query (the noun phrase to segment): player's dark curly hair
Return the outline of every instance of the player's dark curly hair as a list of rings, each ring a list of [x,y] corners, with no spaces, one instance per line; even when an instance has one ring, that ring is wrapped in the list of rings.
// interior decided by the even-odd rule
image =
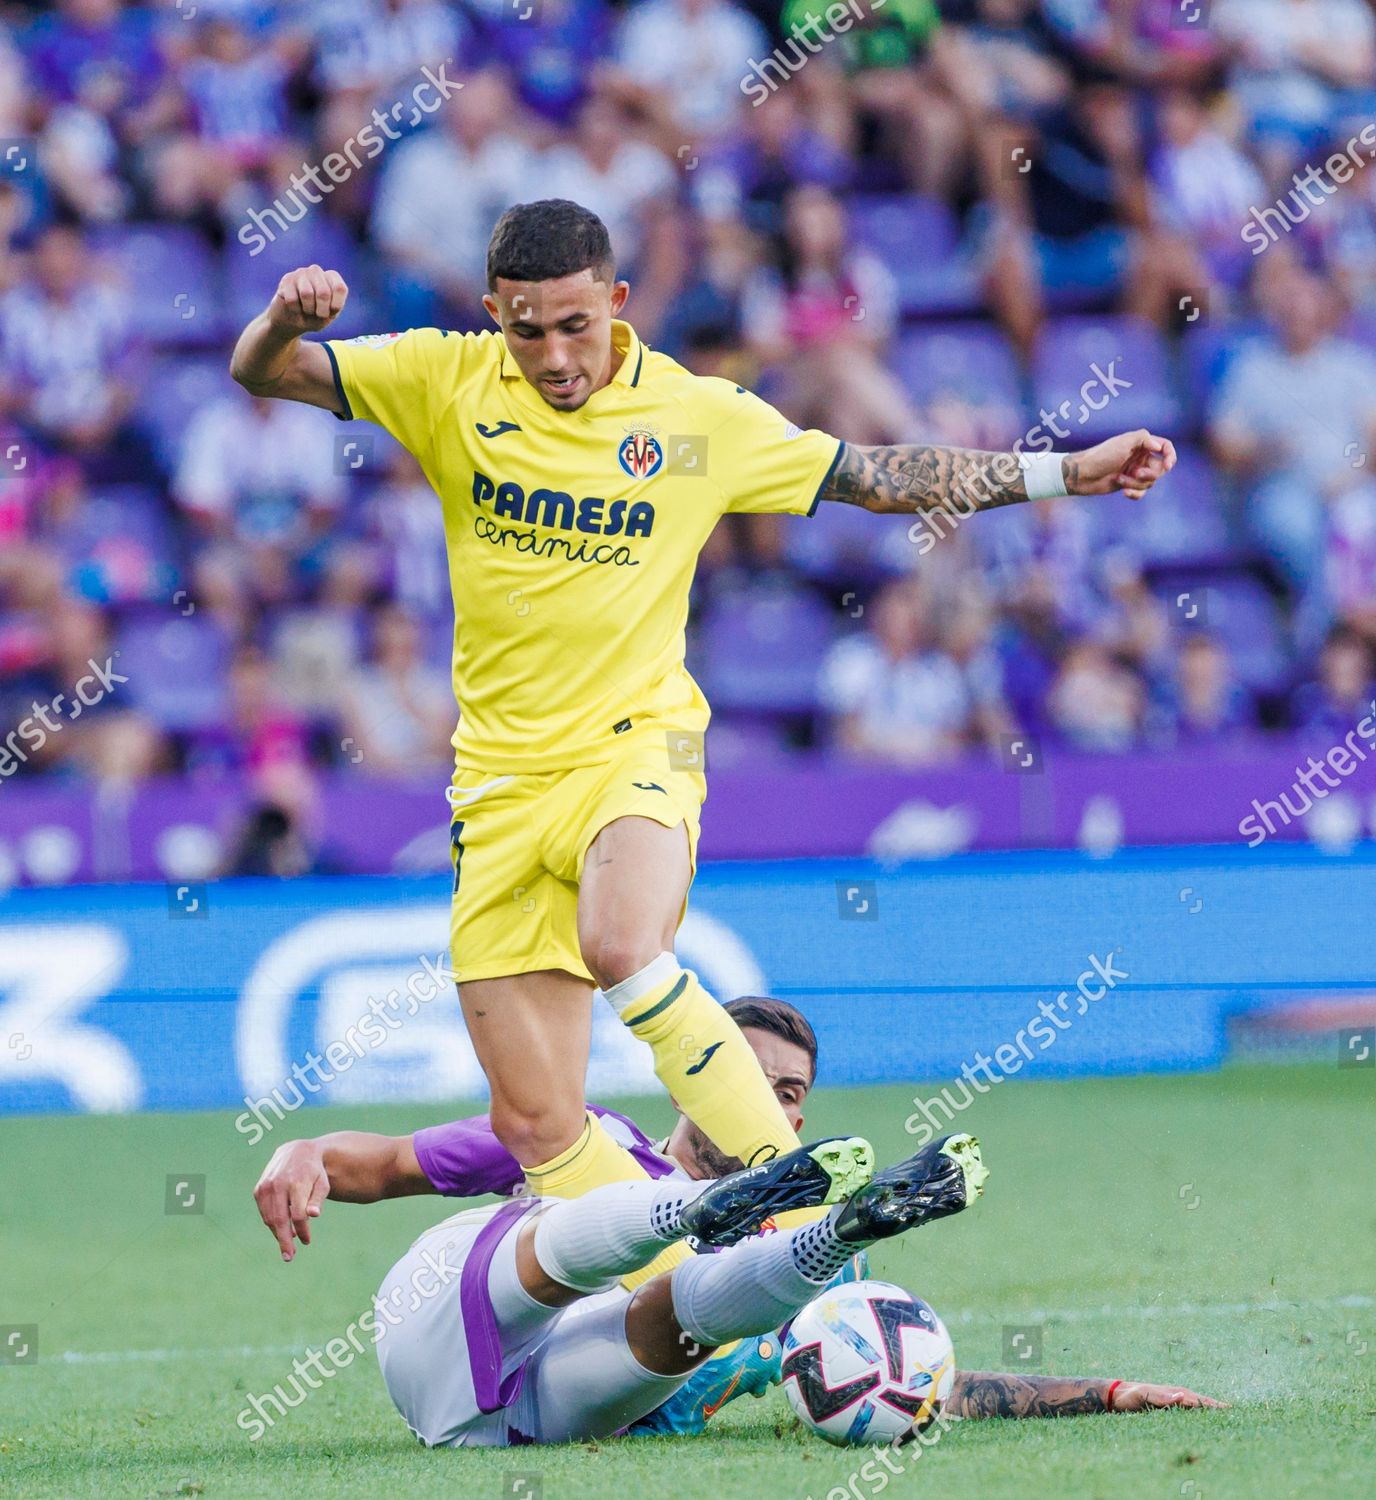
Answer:
[[[808,1054],[811,1065],[811,1083],[815,1083],[817,1072],[818,1044],[814,1029],[800,1011],[787,1002],[772,997],[756,996],[743,996],[728,1002],[724,1007],[740,1028],[753,1027],[773,1034],[804,1049]]]
[[[495,291],[497,278],[533,282],[559,278],[591,268],[597,280],[609,283],[615,279],[615,264],[608,232],[600,218],[588,209],[567,199],[547,199],[513,206],[504,212],[495,226],[489,242],[486,267],[489,290]]]

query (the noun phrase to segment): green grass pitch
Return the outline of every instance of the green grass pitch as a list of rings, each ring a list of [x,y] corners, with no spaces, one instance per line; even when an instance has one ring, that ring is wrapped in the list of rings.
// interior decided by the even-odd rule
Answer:
[[[890,1485],[892,1492],[987,1499],[1138,1496],[1206,1500],[1367,1494],[1376,1463],[1376,1071],[1252,1066],[1201,1076],[1003,1084],[962,1118],[982,1139],[992,1174],[986,1198],[969,1214],[913,1234],[876,1255],[876,1271],[919,1291],[949,1322],[962,1368],[1005,1368],[1004,1326],[1042,1328],[1042,1371],[1178,1381],[1235,1403],[1230,1411],[958,1424]],[[878,1486],[854,1475],[865,1456],[832,1449],[801,1431],[779,1393],[729,1406],[704,1437],[497,1451],[423,1451],[411,1439],[385,1396],[370,1349],[253,1444],[234,1423],[247,1392],[264,1393],[289,1375],[292,1352],[322,1346],[361,1314],[382,1274],[415,1233],[447,1212],[437,1199],[326,1208],[313,1245],[286,1267],[257,1219],[249,1192],[272,1141],[251,1150],[223,1115],[19,1119],[0,1125],[0,1324],[37,1324],[37,1362],[0,1367],[0,1494],[35,1500],[203,1495],[209,1500],[520,1496],[535,1477],[545,1500],[624,1495],[710,1500],[739,1495],[866,1500]],[[886,1160],[904,1153],[909,1090],[820,1091],[810,1106],[807,1135],[865,1130]],[[434,1108],[308,1111],[276,1133],[282,1139],[348,1124],[397,1132],[446,1117]],[[165,1214],[167,1174],[205,1174],[205,1213]],[[668,1125],[662,1098],[633,1106],[648,1128]]]

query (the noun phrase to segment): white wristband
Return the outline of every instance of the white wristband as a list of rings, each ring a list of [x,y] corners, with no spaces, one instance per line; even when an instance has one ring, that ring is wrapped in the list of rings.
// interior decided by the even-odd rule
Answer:
[[[1062,460],[1064,455],[1058,452],[1020,452],[1017,456],[1025,481],[1025,485],[1029,499],[1034,501],[1065,496],[1069,493],[1065,484]]]

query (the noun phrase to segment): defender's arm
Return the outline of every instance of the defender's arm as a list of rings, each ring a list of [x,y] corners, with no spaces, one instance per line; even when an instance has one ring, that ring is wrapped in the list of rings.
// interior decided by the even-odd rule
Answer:
[[[302,342],[303,333],[321,331],[334,321],[345,305],[349,289],[337,272],[313,265],[284,274],[268,307],[247,325],[237,341],[230,363],[231,376],[255,396],[295,400],[343,415],[343,409],[330,356],[323,344]]]
[[[819,498],[857,505],[875,512],[920,512],[959,506],[963,513],[1023,502],[1030,498],[1024,467],[1017,454],[916,444],[861,447],[847,443]],[[1082,452],[1060,455],[1061,479],[1067,495],[1097,495],[1123,490],[1131,499],[1140,499],[1177,461],[1172,443],[1143,429],[1117,436]]]
[[[995,1417],[1016,1418],[1069,1416],[1107,1412],[1130,1412],[1175,1407],[1223,1407],[1227,1404],[1183,1388],[1105,1380],[958,1371],[943,1410],[948,1415],[967,1419]]]
[[[286,1143],[275,1151],[253,1192],[262,1221],[277,1239],[284,1260],[290,1261],[295,1255],[295,1240],[310,1244],[310,1220],[319,1216],[324,1199],[363,1203],[437,1191],[419,1165],[412,1136],[391,1137],[361,1132],[338,1132],[317,1138]]]

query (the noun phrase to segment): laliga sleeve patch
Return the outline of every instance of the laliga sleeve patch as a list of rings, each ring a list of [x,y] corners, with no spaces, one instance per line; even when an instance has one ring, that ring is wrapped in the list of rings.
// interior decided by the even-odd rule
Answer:
[[[354,337],[347,340],[347,344],[373,348],[383,347],[402,338],[408,330],[397,332],[392,332],[384,334],[367,334]]]

